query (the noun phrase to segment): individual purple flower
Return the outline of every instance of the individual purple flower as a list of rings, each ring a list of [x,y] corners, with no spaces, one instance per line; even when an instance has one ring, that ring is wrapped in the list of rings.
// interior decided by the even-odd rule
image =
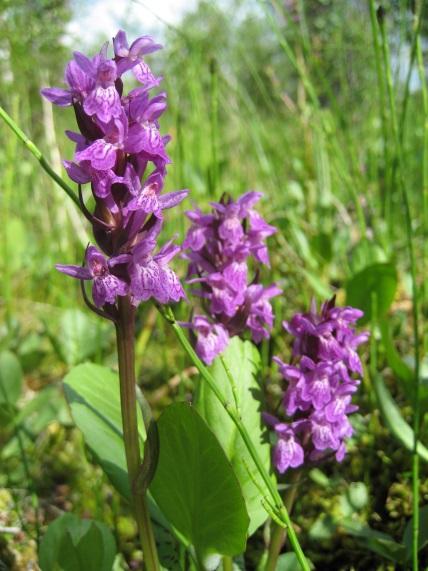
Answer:
[[[276,231],[272,226],[268,225],[254,209],[254,205],[259,201],[262,195],[256,192],[247,192],[236,200],[225,197],[218,203],[211,203],[212,211],[206,214],[197,209],[186,213],[192,224],[186,236],[183,247],[186,251],[185,257],[189,260],[188,273],[188,283],[201,288],[191,290],[194,294],[200,297],[204,306],[212,321],[221,324],[227,331],[230,336],[241,335],[248,330],[254,342],[258,343],[269,337],[273,325],[274,317],[270,300],[282,291],[274,284],[266,287],[258,283],[258,264],[268,265],[269,259],[265,240]],[[252,257],[255,267],[254,278],[250,278],[252,268],[249,264]]]
[[[130,69],[138,81],[143,84],[146,90],[156,86],[160,83],[162,78],[158,78],[154,76],[146,62],[144,61],[143,56],[158,50],[163,46],[156,44],[150,36],[143,36],[137,39],[129,46],[127,39],[126,34],[123,30],[119,30],[113,41],[114,51],[119,73],[121,74]]]
[[[142,36],[129,45],[124,31],[119,31],[114,40],[114,58],[108,59],[108,43],[93,58],[76,51],[65,72],[66,89],[56,88],[43,89],[42,94],[50,101],[61,106],[73,105],[79,132],[66,131],[67,137],[76,144],[73,161],[63,161],[70,178],[79,185],[79,197],[83,214],[90,220],[99,249],[92,245],[87,249],[84,267],[58,265],[59,270],[76,278],[93,281],[93,304],[84,296],[90,306],[109,319],[115,320],[118,314],[116,303],[118,296],[129,296],[134,305],[151,298],[160,303],[176,302],[185,296],[182,285],[169,264],[180,249],[169,240],[161,249],[156,248],[165,210],[175,207],[188,195],[187,189],[163,194],[167,165],[170,161],[165,149],[170,137],[161,133],[158,119],[167,108],[166,93],[149,96],[149,91],[159,84],[161,78],[155,78],[142,57],[161,48],[148,36]],[[124,94],[123,74],[130,70],[144,84]],[[94,209],[90,211],[84,201],[85,191],[81,185],[90,185],[94,200]]]
[[[245,296],[246,299],[245,303],[249,305],[249,313],[247,318],[246,325],[251,332],[252,338],[257,344],[264,339],[268,339],[270,335],[270,331],[273,327],[274,317],[270,299],[280,294],[282,290],[274,284],[265,287],[260,284],[253,284],[247,288]]]
[[[56,88],[45,88],[41,90],[42,95],[52,103],[62,107],[73,105],[73,102],[82,101],[92,90],[95,86],[95,81],[84,72],[77,63],[76,61],[72,60],[67,64],[64,77],[65,81],[68,85],[70,89]]]
[[[205,363],[209,365],[213,362],[214,358],[226,348],[229,342],[229,335],[226,329],[223,325],[216,323],[211,323],[207,317],[200,315],[194,315],[192,322],[186,323],[181,323],[182,326],[189,328],[196,334],[196,352]]]
[[[127,263],[130,256],[124,255],[114,257],[107,260],[103,254],[94,246],[89,246],[86,251],[85,259],[86,263],[84,267],[73,265],[65,265],[57,264],[56,267],[60,272],[81,280],[93,280],[93,286],[92,292],[95,305],[101,308],[105,303],[114,304],[117,296],[125,296],[128,292],[128,283],[111,272],[116,265]]]
[[[361,311],[351,307],[335,307],[335,298],[322,305],[319,313],[314,302],[308,313],[298,313],[288,322],[284,322],[284,328],[295,337],[292,364],[287,364],[274,357],[287,384],[283,397],[284,412],[291,420],[287,427],[295,427],[298,421],[299,430],[293,432],[293,439],[301,445],[306,460],[319,462],[335,452],[337,461],[342,461],[346,452],[346,441],[353,432],[348,416],[359,408],[352,404],[352,396],[356,391],[360,382],[353,374],[362,374],[362,366],[356,348],[368,339],[368,333],[355,334],[355,323],[363,315]],[[291,463],[284,462],[275,448],[274,461],[277,468],[281,473],[289,467],[293,467]],[[297,415],[299,420],[292,420]]]
[[[131,299],[134,305],[138,305],[139,302],[153,298],[160,303],[164,304],[172,301],[176,302],[185,297],[184,291],[178,278],[168,265],[171,260],[180,250],[179,246],[174,246],[170,241],[155,255],[152,254],[155,244],[155,238],[160,231],[161,227],[161,223],[157,222],[154,228],[149,233],[149,235],[142,239],[138,245],[133,251],[132,260],[129,266],[130,286]]]
[[[274,463],[280,473],[284,473],[289,468],[296,468],[300,466],[304,463],[304,451],[298,440],[297,431],[300,423],[289,424],[281,423],[274,417],[265,413],[263,416],[266,423],[273,427],[277,437],[277,441],[274,447]]]

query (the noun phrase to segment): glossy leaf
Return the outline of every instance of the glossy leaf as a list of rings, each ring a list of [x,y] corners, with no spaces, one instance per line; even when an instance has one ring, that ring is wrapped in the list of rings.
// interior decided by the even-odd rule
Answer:
[[[346,288],[346,303],[354,307],[361,309],[365,314],[360,323],[364,323],[370,320],[372,315],[372,297],[376,294],[377,302],[377,317],[380,318],[385,315],[394,299],[397,286],[397,273],[395,267],[389,263],[378,263],[367,267],[353,276],[347,283]]]
[[[230,461],[241,485],[250,519],[249,535],[251,535],[267,518],[267,514],[261,503],[261,496],[259,488],[264,488],[264,483],[254,466],[253,462],[243,441],[235,425],[208,386],[201,379],[195,402],[195,407],[213,431]],[[257,377],[260,371],[260,358],[257,348],[251,343],[234,337],[223,355],[225,361],[236,383],[240,413],[255,446],[268,471],[270,467],[270,447],[261,418],[261,390]],[[223,394],[233,403],[234,399],[230,382],[221,359],[217,358],[211,367],[211,372]],[[253,482],[254,477],[259,486]],[[250,468],[252,476],[248,475]]]
[[[73,418],[76,424],[83,434],[86,443],[109,478],[118,491],[125,497],[129,499],[130,495],[123,438],[121,417],[119,383],[117,375],[107,368],[92,364],[82,364],[72,369],[64,379],[64,385],[66,397],[70,405]],[[140,443],[141,450],[143,450],[145,435],[144,425],[141,413],[138,411]]]
[[[412,451],[413,449],[414,434],[413,430],[402,417],[399,407],[397,406],[383,380],[382,376],[378,374],[372,379],[378,402],[378,405],[385,423],[393,435],[407,450]],[[423,444],[419,442],[417,451],[420,457],[426,462],[428,462],[428,450]]]
[[[158,421],[160,444],[160,451],[158,467],[150,489],[153,496],[164,515],[188,543],[192,544],[200,559],[204,559],[211,554],[235,555],[244,551],[249,520],[239,483],[228,460],[219,443],[202,418],[192,407],[185,403],[174,403],[163,412]]]

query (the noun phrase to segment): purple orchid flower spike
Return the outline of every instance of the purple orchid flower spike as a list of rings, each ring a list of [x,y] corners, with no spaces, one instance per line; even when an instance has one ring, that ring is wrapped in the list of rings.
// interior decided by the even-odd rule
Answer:
[[[267,264],[269,259],[267,253],[266,240],[274,231],[253,208],[263,194],[251,191],[243,195],[235,201],[224,196],[219,203],[212,203],[213,212],[206,214],[197,209],[186,213],[192,224],[185,239],[183,247],[186,251],[185,257],[189,260],[188,284],[200,284],[201,288],[192,291],[203,300],[207,311],[214,323],[221,324],[230,336],[241,335],[248,330],[254,342],[258,343],[265,339],[269,338],[274,319],[270,299],[280,294],[281,290],[274,284],[266,288],[258,282],[258,271],[257,264]],[[249,258],[253,258],[257,270],[255,278],[250,280]],[[211,361],[212,352],[207,353],[199,343],[200,356],[209,354]],[[220,343],[211,345],[220,352]]]
[[[165,210],[175,207],[188,195],[187,189],[163,194],[167,165],[170,161],[165,149],[170,137],[161,133],[158,120],[167,107],[166,94],[162,93],[149,97],[149,91],[160,83],[160,79],[153,76],[143,57],[161,48],[150,36],[142,36],[129,44],[124,31],[120,30],[113,41],[114,59],[107,58],[108,43],[93,58],[76,51],[65,72],[66,88],[46,88],[41,91],[48,100],[60,106],[73,106],[80,132],[66,131],[67,136],[76,144],[74,161],[63,161],[69,177],[79,185],[79,196],[83,213],[90,220],[99,249],[92,245],[87,249],[84,267],[57,265],[58,270],[81,280],[93,282],[93,307],[104,310],[96,312],[114,319],[117,299],[128,295],[134,305],[151,298],[160,303],[177,302],[185,296],[178,277],[169,264],[180,249],[169,241],[156,253],[156,244]],[[130,70],[143,85],[124,94],[122,76]],[[82,185],[89,185],[95,200],[95,208],[91,213],[84,202]]]
[[[66,265],[57,264],[56,269],[65,274],[81,280],[93,280],[93,286],[92,292],[95,305],[100,308],[107,303],[114,304],[117,296],[125,296],[128,292],[128,284],[122,279],[112,273],[113,267],[129,262],[129,255],[116,256],[107,260],[103,254],[94,246],[88,246],[85,258],[86,266]]]
[[[335,298],[323,304],[319,313],[313,301],[310,312],[297,314],[288,322],[284,322],[284,328],[295,337],[293,348],[293,365],[284,363],[278,358],[274,358],[287,384],[283,397],[284,414],[291,418],[298,413],[299,420],[283,425],[288,427],[287,448],[278,442],[274,452],[274,462],[280,474],[294,465],[283,458],[282,453],[286,458],[291,457],[290,447],[299,444],[304,454],[304,458],[309,461],[319,462],[334,453],[337,461],[342,461],[346,453],[346,440],[352,436],[353,430],[348,417],[359,408],[351,402],[360,382],[353,374],[362,374],[362,365],[355,348],[368,339],[368,333],[355,334],[355,322],[363,315],[361,311],[350,307],[335,307]],[[298,429],[293,432],[292,445],[288,443],[293,430],[297,425]],[[277,433],[277,428],[268,418],[267,423],[272,425]]]

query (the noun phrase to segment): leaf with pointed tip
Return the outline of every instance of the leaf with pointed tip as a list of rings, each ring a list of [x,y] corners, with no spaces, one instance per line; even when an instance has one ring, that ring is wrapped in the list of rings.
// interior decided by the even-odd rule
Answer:
[[[250,519],[249,536],[265,522],[268,515],[262,504],[260,489],[264,489],[265,485],[254,465],[253,461],[236,427],[209,387],[201,379],[195,400],[195,407],[213,431],[223,448],[233,467],[242,489]],[[270,470],[270,447],[261,418],[261,397],[262,391],[257,378],[260,371],[260,357],[257,348],[250,342],[234,337],[223,354],[223,358],[233,377],[237,388],[238,403],[242,419],[267,470]],[[230,381],[220,358],[216,358],[210,369],[218,387],[230,402],[234,402]],[[251,470],[251,477],[248,471]]]
[[[377,263],[367,267],[353,276],[346,284],[346,300],[347,304],[360,309],[365,313],[359,322],[364,323],[370,320],[372,316],[372,298],[375,293],[377,300],[377,317],[380,318],[386,314],[395,296],[398,282],[397,274],[395,266],[390,263]]]
[[[164,515],[188,543],[192,544],[200,560],[216,553],[224,555],[235,555],[244,551],[245,547],[249,520],[239,483],[227,458],[216,438],[199,414],[187,403],[175,403],[166,408],[158,420],[160,451],[158,467],[154,478],[150,486],[150,491]]]
[[[400,410],[394,401],[380,374],[376,374],[373,379],[373,383],[382,417],[393,436],[408,450],[412,452],[414,443],[414,434],[413,430],[402,417]],[[421,459],[428,463],[428,449],[419,441],[417,451]]]
[[[106,367],[88,363],[76,366],[66,376],[64,380],[65,395],[70,406],[74,421],[83,434],[87,445],[90,449],[116,489],[126,498],[130,499],[130,491],[127,472],[121,417],[119,380],[116,374]],[[145,433],[143,420],[140,410],[138,413],[138,422],[141,451],[144,447]]]

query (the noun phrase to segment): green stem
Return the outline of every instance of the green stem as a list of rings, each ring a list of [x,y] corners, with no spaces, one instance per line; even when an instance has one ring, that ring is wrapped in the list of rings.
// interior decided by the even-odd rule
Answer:
[[[26,135],[17,124],[4,109],[0,106],[0,116],[31,153],[39,162],[42,167],[47,173],[67,194],[73,201],[80,210],[81,206],[78,198],[72,189],[53,169],[45,158],[40,150]]]
[[[286,537],[284,528],[272,521],[272,532],[269,544],[268,558],[265,566],[264,571],[275,571],[277,567],[278,559],[285,542]],[[298,486],[302,475],[302,470],[294,470],[290,479],[290,485],[284,497],[284,503],[290,515],[297,495]]]
[[[218,67],[216,59],[214,57],[210,62],[211,88],[211,105],[210,116],[211,138],[211,178],[210,182],[211,190],[211,195],[215,198],[218,184],[218,155],[217,151],[218,147],[218,102],[219,98],[218,87]]]
[[[399,182],[404,209],[407,248],[409,253],[412,288],[413,337],[414,343],[415,365],[414,369],[415,375],[415,381],[413,412],[413,423],[414,437],[412,457],[412,502],[413,512],[412,535],[412,571],[418,571],[418,542],[420,521],[419,506],[419,456],[416,451],[419,438],[421,419],[420,392],[419,374],[420,366],[419,306],[418,297],[416,262],[412,236],[412,227],[409,195],[404,173],[404,161],[396,110],[393,84],[390,66],[390,59],[388,42],[384,23],[380,26],[382,38],[383,61],[387,83],[387,88],[391,117],[392,129],[394,138]]]
[[[428,93],[420,34],[417,39],[417,51],[418,71],[421,85],[423,101],[424,123],[423,150],[423,173],[422,196],[422,219],[423,241],[421,267],[421,272],[424,276],[428,254]],[[424,308],[427,300],[427,293],[428,285],[425,279],[422,289],[422,302]]]
[[[385,91],[385,80],[382,67],[382,55],[377,30],[378,30],[374,0],[370,0],[369,3],[371,26],[373,41],[379,97],[379,105],[381,120],[383,144],[383,148],[385,175],[385,184],[383,200],[383,209],[387,225],[388,231],[391,232],[391,203],[392,205],[391,194],[392,190],[391,185],[391,162],[389,150],[389,146],[387,124],[387,111]]]
[[[116,325],[117,345],[119,368],[121,405],[123,432],[128,473],[136,518],[138,526],[145,564],[147,571],[160,571],[154,536],[146,501],[145,492],[141,492],[136,489],[134,484],[138,475],[141,459],[138,433],[134,346],[135,348],[135,310],[128,297],[118,297],[119,317]]]
[[[232,557],[224,556],[222,560],[222,567],[223,571],[233,571],[233,559]]]
[[[240,414],[239,406],[239,402],[237,388],[234,377],[233,376],[227,363],[223,356],[224,355],[220,355],[220,360],[222,363],[224,369],[228,378],[229,382],[231,386],[233,396],[236,409],[239,414]]]
[[[259,473],[265,484],[271,498],[272,504],[280,521],[286,526],[289,540],[303,571],[309,571],[309,566],[299,542],[287,510],[276,487],[258,454],[250,436],[235,407],[231,405],[218,387],[214,378],[199,358],[195,352],[181,328],[176,321],[172,309],[166,306],[157,306],[161,314],[170,324],[180,343],[187,353],[205,381],[218,399],[237,428],[252,459]]]

